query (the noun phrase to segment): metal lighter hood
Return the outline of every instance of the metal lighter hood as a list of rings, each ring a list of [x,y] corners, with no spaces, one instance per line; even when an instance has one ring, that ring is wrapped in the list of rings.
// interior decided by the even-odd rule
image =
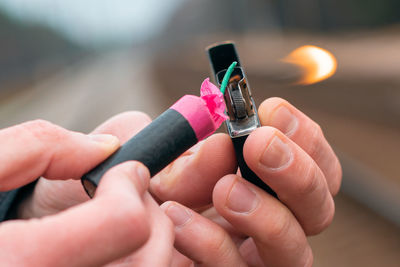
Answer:
[[[230,42],[225,42],[212,45],[207,48],[209,59],[213,73],[214,80],[220,87],[224,76],[229,66],[236,60],[237,64],[233,71],[225,92],[224,97],[227,108],[227,114],[229,118],[226,122],[229,135],[233,138],[247,135],[260,126],[260,123],[254,101],[252,97],[250,87],[247,81],[246,75],[240,63],[234,43]]]

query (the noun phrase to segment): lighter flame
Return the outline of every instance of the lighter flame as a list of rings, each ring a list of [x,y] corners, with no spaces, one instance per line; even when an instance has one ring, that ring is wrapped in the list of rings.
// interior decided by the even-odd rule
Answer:
[[[293,51],[282,61],[299,66],[304,72],[304,74],[297,83],[298,84],[306,85],[316,83],[320,81],[324,80],[332,76],[336,72],[337,66],[337,62],[333,54],[326,50],[315,46],[308,45],[297,48]]]

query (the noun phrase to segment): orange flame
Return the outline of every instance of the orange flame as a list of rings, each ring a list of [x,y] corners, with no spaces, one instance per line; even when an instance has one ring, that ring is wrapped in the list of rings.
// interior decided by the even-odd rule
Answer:
[[[320,81],[324,80],[332,76],[336,72],[337,66],[337,62],[333,54],[326,50],[318,47],[310,45],[306,45],[298,48],[293,51],[285,58],[282,60],[285,62],[296,65],[302,69],[304,73],[297,83],[298,84],[306,85],[316,83]]]

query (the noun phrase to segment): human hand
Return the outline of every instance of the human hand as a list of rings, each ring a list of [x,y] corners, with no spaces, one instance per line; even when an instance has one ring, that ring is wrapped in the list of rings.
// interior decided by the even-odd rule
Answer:
[[[162,207],[175,225],[175,246],[185,257],[178,254],[175,261],[175,266],[190,266],[194,261],[202,266],[311,266],[313,261],[312,251],[305,236],[319,234],[331,223],[334,213],[333,197],[339,190],[342,172],[338,159],[326,140],[319,126],[309,118],[287,102],[278,98],[272,98],[263,102],[259,109],[260,120],[263,126],[250,135],[244,146],[244,157],[250,168],[277,193],[279,201],[237,175],[227,174],[235,168],[233,148],[227,135],[215,135],[197,146],[188,156],[180,158],[151,181],[151,190],[161,200],[174,200],[187,206],[172,202],[165,202]],[[202,211],[199,207],[207,205],[212,197],[213,207],[199,214],[194,211]]]
[[[0,260],[2,266],[88,266],[103,264],[127,255],[138,248],[147,241],[150,231],[144,206],[142,196],[146,190],[149,182],[149,174],[147,169],[140,164],[131,162],[117,167],[106,174],[94,199],[85,203],[53,216],[49,216],[38,220],[19,220],[3,222],[0,228]],[[115,150],[119,144],[118,140],[111,136],[89,136],[67,131],[61,128],[42,121],[35,121],[8,128],[0,131],[0,135],[2,142],[0,185],[1,190],[9,190],[23,185],[32,181],[40,175],[45,175],[49,179],[58,179],[62,177],[77,178]],[[116,205],[121,208],[115,210]]]
[[[68,172],[60,172],[60,180],[53,180],[41,178],[38,181],[31,195],[21,202],[17,212],[18,218],[26,219],[51,215],[68,208],[84,202],[90,199],[84,190],[79,178],[85,173],[112,154],[119,146],[120,142],[124,143],[133,135],[149,123],[150,119],[147,115],[139,112],[127,112],[118,115],[105,122],[94,130],[89,136],[105,136],[110,138],[110,147],[106,153],[100,151],[89,155],[81,149],[82,144],[68,144],[68,139],[64,137],[70,133],[61,128],[44,121],[40,121],[30,122],[22,125],[26,133],[40,131],[35,135],[40,136],[49,137],[50,140],[44,141],[49,145],[41,148],[46,151],[50,147],[58,147],[64,151],[62,157],[65,162],[66,157],[71,159],[70,162],[66,162],[64,170],[74,170],[78,173],[71,177]]]
[[[139,162],[126,162],[112,169],[105,174],[97,190],[94,198],[62,212],[33,220],[13,220],[1,223],[0,228],[0,260],[1,266],[98,266],[108,264],[115,266],[126,265],[137,259],[144,263],[149,262],[165,263],[170,261],[173,241],[172,224],[148,193],[149,171]],[[4,140],[0,157],[3,163],[0,173],[0,190],[9,190],[23,185],[42,175],[46,176],[43,180],[57,182],[53,193],[60,189],[67,189],[66,193],[60,190],[61,196],[68,197],[78,203],[79,191],[67,190],[73,183],[62,184],[63,181],[49,180],[71,178],[80,183],[79,178],[119,147],[118,138],[108,135],[86,135],[68,131],[44,121],[36,121],[26,123],[0,131],[1,140]],[[50,212],[52,198],[32,198],[27,203],[29,207],[20,211],[26,215],[34,215]],[[157,238],[157,245],[151,245],[158,255],[156,262],[146,249],[147,244],[154,243],[155,234]],[[60,207],[55,206],[62,202],[53,202],[54,211]],[[34,199],[42,203],[34,203]]]
[[[214,204],[218,211],[225,219],[218,214],[214,207],[202,214],[213,219],[219,226],[202,217],[198,220],[194,211],[187,210],[194,219],[190,219],[190,224],[185,224],[186,230],[178,231],[176,226],[176,246],[188,247],[186,251],[180,250],[190,258],[206,265],[215,265],[219,262],[228,266],[232,266],[228,263],[258,265],[265,263],[273,265],[301,265],[301,260],[310,262],[312,258],[300,221],[289,206],[290,210],[276,200],[255,188],[256,195],[262,197],[262,205],[251,213],[236,217],[216,195],[218,185],[222,196],[225,192],[225,202],[230,191],[232,183],[222,183],[228,179],[242,179],[236,176],[228,176],[219,181],[214,191]],[[164,170],[151,181],[153,194],[161,201],[170,199],[178,201],[196,210],[200,210],[211,203],[213,187],[221,177],[234,172],[236,166],[233,148],[229,137],[223,134],[216,134],[187,152]],[[322,152],[328,152],[333,157],[325,159],[327,164],[321,164],[321,159],[313,158],[327,179],[332,194],[336,193],[339,187],[341,174],[340,165],[335,166],[336,157],[322,136],[310,140],[310,144],[321,142]],[[283,124],[287,119],[272,113],[282,100],[276,99],[270,99],[260,106],[260,117],[263,125],[270,125],[284,131],[288,125]],[[287,106],[297,118],[296,131],[292,131],[291,139],[298,144],[291,143],[296,149],[299,145],[308,155],[308,148],[303,148],[304,142],[299,142],[302,136],[309,137],[314,123],[304,115],[287,104]],[[259,236],[267,238],[274,234],[283,221],[278,219],[286,214],[294,223],[297,235],[289,233],[282,235],[282,240],[270,240],[273,244],[264,244]],[[245,229],[241,231],[240,222],[254,223],[251,214],[262,214],[266,210],[271,214],[262,225],[262,229],[258,228],[255,233],[247,233]],[[121,132],[126,126],[130,127],[132,119],[131,114],[126,114],[126,121],[115,127],[102,127],[105,132],[126,134],[125,139],[130,138],[132,129]],[[268,183],[278,194],[281,199],[285,192],[280,186],[274,185],[266,179],[272,179],[263,173],[255,172]],[[191,264],[192,261],[178,253],[174,253],[173,263]],[[255,138],[257,147],[268,142],[268,132]],[[290,170],[286,172],[282,169],[275,173],[277,177],[283,177],[286,181]],[[276,241],[285,241],[290,242],[298,246],[281,247],[282,243]],[[249,166],[253,168],[250,162],[246,143],[245,150],[245,158]],[[158,243],[149,241],[143,250],[151,250],[150,244]],[[304,255],[292,255],[291,247],[296,252],[303,251]],[[165,203],[162,207],[169,212],[171,203]],[[191,231],[189,225],[197,225],[196,231]],[[224,248],[234,252],[238,250],[240,253],[225,253]],[[228,241],[232,239],[238,248],[232,249],[232,241]],[[219,200],[222,204],[222,212],[218,210]],[[275,253],[275,257],[265,258],[270,253]],[[185,244],[181,237],[188,237],[184,240],[192,242]],[[332,165],[332,173],[325,167]],[[80,185],[72,191],[82,190]],[[206,239],[208,233],[212,233],[212,237]],[[306,165],[307,161],[298,160]],[[265,198],[269,201],[264,205]],[[269,131],[276,131],[269,127]],[[299,163],[292,162],[293,166]],[[293,184],[293,179],[288,181]],[[304,195],[310,195],[304,191]],[[322,224],[320,231],[324,228]],[[273,120],[269,122],[271,116]]]

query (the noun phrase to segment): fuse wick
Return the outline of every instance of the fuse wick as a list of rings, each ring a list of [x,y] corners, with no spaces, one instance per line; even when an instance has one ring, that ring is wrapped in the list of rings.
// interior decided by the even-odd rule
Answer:
[[[226,72],[224,76],[222,81],[220,90],[222,94],[224,94],[229,81],[231,75],[234,69],[237,64],[237,63],[235,60],[229,67]]]

